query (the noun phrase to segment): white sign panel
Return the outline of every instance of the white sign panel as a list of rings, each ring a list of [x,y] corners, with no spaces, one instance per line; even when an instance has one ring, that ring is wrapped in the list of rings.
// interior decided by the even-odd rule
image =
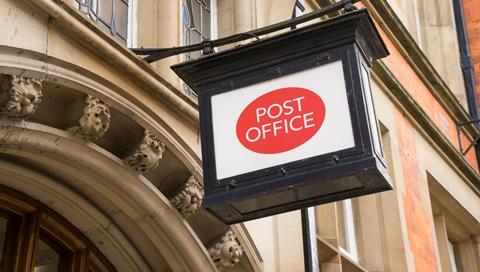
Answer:
[[[272,80],[252,85],[225,93],[212,96],[212,116],[217,179],[221,179],[332,152],[354,147],[354,141],[342,65],[341,60]]]

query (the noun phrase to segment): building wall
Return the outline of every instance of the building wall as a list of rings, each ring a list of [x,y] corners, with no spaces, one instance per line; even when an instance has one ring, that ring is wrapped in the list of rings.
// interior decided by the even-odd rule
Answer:
[[[179,192],[201,198],[201,157],[198,127],[198,106],[195,97],[185,92],[184,85],[169,67],[183,60],[183,56],[173,56],[150,65],[142,61],[121,42],[96,26],[89,17],[79,12],[75,0],[59,2],[38,0],[30,1],[0,0],[0,19],[4,23],[0,29],[0,73],[44,80],[45,107],[40,105],[36,114],[17,122],[6,117],[0,118],[0,183],[36,198],[66,218],[89,237],[119,271],[213,271],[217,269],[228,271],[304,271],[300,213],[296,211],[228,227],[201,208],[188,203],[178,208],[173,200]],[[345,235],[342,202],[315,206],[320,271],[452,271],[450,266],[455,263],[459,271],[480,271],[478,240],[480,233],[480,177],[474,148],[464,156],[460,152],[457,123],[469,121],[457,52],[455,30],[450,6],[441,1],[420,2],[412,0],[365,1],[356,5],[368,8],[391,55],[375,63],[372,69],[373,95],[382,135],[383,149],[395,190],[352,199],[355,254],[341,248]],[[223,37],[276,23],[291,18],[295,0],[216,0],[217,37]],[[136,0],[135,5],[135,43],[139,48],[182,46],[182,1],[164,1]],[[112,110],[111,129],[101,139],[87,142],[76,139],[65,119],[76,121],[82,114],[85,95],[93,95],[106,103]],[[142,142],[145,130],[155,134],[165,146],[165,153],[157,159],[157,166],[144,173],[133,172],[125,156]],[[479,88],[480,46],[478,0],[464,0],[464,7]],[[42,170],[57,179],[50,188],[46,179],[30,190],[27,182],[14,183],[2,178],[20,165],[33,172]],[[476,125],[465,126],[460,138],[464,148],[480,132]],[[237,249],[242,246],[242,256],[211,257],[214,251],[225,246]],[[315,10],[331,2],[327,0],[305,0],[306,12]],[[86,220],[79,211],[88,209],[91,218],[101,218],[100,222]],[[195,189],[183,187],[194,179],[199,181]],[[251,41],[246,41],[218,48],[224,50]],[[434,16],[426,10],[428,5],[438,12]],[[105,246],[98,242],[99,238],[110,239]],[[232,265],[220,265],[218,259],[229,261]],[[78,176],[66,173],[69,168]],[[193,211],[187,217],[184,210]],[[71,201],[61,200],[70,195]],[[449,243],[453,245],[450,256]]]
[[[453,146],[458,150],[458,141],[456,129],[456,118],[436,95],[436,87],[426,80],[424,72],[412,65],[418,61],[411,58],[391,31],[385,28],[384,20],[378,26],[391,54],[387,59],[382,60],[397,80],[396,85],[386,86],[383,78],[376,80],[375,99],[378,117],[388,134],[388,146],[383,146],[393,150],[388,167],[395,184],[394,192],[379,193],[376,197],[361,197],[356,200],[358,204],[356,224],[359,229],[357,236],[360,256],[358,264],[370,271],[450,271],[446,264],[445,255],[439,254],[445,247],[436,231],[437,225],[434,219],[440,213],[430,195],[441,186],[450,196],[441,195],[445,199],[454,199],[461,206],[460,210],[475,218],[472,226],[454,226],[460,219],[448,218],[448,240],[459,247],[467,237],[454,237],[454,228],[458,227],[468,236],[477,234],[478,219],[473,207],[479,205],[478,190],[474,184],[478,181],[468,181],[449,160],[435,142],[429,139],[429,135],[403,103],[392,99],[399,88],[404,89]],[[320,255],[322,271],[340,271],[341,267],[350,271],[352,262],[341,251],[333,250],[329,252],[324,247],[338,248],[339,233],[337,207],[330,205],[317,206]],[[451,59],[450,71],[441,70],[440,64],[434,64],[446,51],[435,48],[438,53],[432,54],[420,43],[415,45],[427,55],[429,60],[448,84],[451,90],[458,91],[456,101],[464,101],[458,104],[465,109],[465,100],[458,60],[458,48],[455,44],[452,49],[456,56]],[[478,169],[475,155],[472,151],[466,158],[474,169]],[[392,12],[401,12],[405,1],[395,1]],[[455,32],[450,28],[449,34],[442,33],[449,42],[456,41]],[[435,39],[425,36],[411,38],[426,42],[435,43]],[[364,3],[374,14],[378,9],[373,1]],[[437,177],[435,187],[429,181],[430,174]],[[461,257],[457,261],[457,267],[467,267]],[[406,14],[398,14],[400,21],[408,22]],[[388,16],[379,15],[373,17],[378,21]],[[479,256],[474,254],[473,260],[478,260]],[[409,36],[414,33],[406,29]],[[430,31],[428,35],[438,36]],[[450,75],[452,80],[442,76]],[[417,17],[424,15],[416,13]]]

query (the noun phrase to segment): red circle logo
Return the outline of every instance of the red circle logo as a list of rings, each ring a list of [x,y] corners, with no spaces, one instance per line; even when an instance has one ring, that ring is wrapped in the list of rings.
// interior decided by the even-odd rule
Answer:
[[[271,91],[257,98],[248,105],[240,115],[236,125],[236,131],[237,137],[243,146],[254,152],[265,154],[273,154],[288,151],[297,147],[305,143],[315,135],[322,125],[325,118],[326,111],[324,102],[320,96],[311,90],[295,87],[289,87]]]

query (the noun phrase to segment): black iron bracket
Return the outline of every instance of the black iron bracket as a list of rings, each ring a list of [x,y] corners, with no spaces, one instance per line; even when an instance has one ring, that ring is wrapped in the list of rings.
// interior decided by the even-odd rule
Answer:
[[[352,11],[355,9],[353,4],[361,0],[342,0],[310,13],[274,24],[264,27],[214,40],[207,40],[200,43],[185,46],[166,48],[131,48],[132,51],[138,55],[145,56],[144,60],[150,63],[157,61],[161,59],[180,54],[192,52],[201,50],[205,54],[213,53],[215,47],[231,44],[253,38],[257,39],[261,36],[277,31],[295,26],[302,23],[324,16],[342,9],[346,12]]]
[[[459,146],[460,151],[464,157],[472,147],[477,146],[480,139],[480,134],[476,135],[472,142],[469,144],[465,150],[463,150],[462,139],[461,141],[461,136],[463,132],[463,127],[474,123],[480,123],[480,119],[476,119],[471,121],[457,124],[457,131]]]

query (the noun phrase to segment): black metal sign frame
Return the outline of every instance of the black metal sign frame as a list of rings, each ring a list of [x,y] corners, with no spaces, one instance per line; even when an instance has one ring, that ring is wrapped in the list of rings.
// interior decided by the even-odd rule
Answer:
[[[379,135],[377,125],[369,120],[368,103],[365,93],[371,87],[362,85],[370,79],[362,79],[362,67],[370,67],[372,60],[388,54],[366,10],[359,10],[318,24],[298,29],[291,32],[197,60],[173,66],[172,69],[194,90],[198,92],[200,109],[200,121],[205,190],[204,206],[226,223],[234,223],[319,204],[391,189],[382,154],[376,151],[373,138]],[[267,168],[223,179],[217,180],[213,129],[211,97],[256,83],[262,82],[341,60],[343,70],[355,146],[354,147]]]

